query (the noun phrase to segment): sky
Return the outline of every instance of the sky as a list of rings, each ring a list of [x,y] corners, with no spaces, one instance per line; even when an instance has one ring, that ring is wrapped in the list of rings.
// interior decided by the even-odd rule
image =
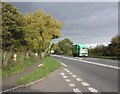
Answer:
[[[74,44],[76,43],[80,43],[89,45],[93,46],[97,44],[106,44],[110,43],[111,38],[118,34],[118,3],[116,2],[11,2],[14,6],[18,7],[19,11],[24,14],[27,13],[33,13],[37,10],[42,10],[46,12],[48,14],[50,14],[55,18],[63,22],[64,24],[63,28],[61,30],[62,36],[61,38],[52,40],[52,42],[56,43],[57,42],[66,38],[69,38]]]

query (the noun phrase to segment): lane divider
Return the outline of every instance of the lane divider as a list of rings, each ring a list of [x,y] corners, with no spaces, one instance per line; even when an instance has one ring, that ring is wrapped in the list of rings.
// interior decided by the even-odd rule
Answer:
[[[65,75],[65,73],[60,73],[61,75]]]
[[[91,92],[95,93],[99,92],[94,88],[90,87],[88,88]]]
[[[90,86],[88,83],[84,82],[82,82],[82,85],[85,86]]]
[[[70,72],[69,72],[69,74],[74,74]]]
[[[80,88],[74,88],[73,90],[75,93],[80,92],[82,92],[78,89]]]
[[[80,94],[79,92],[82,92],[78,89],[80,88],[77,88],[75,84],[71,82],[71,80],[66,77],[68,76],[65,76],[65,73],[60,73],[63,77],[64,79],[65,77],[65,81],[69,83],[69,85],[72,89],[74,93],[78,93],[77,92]],[[68,69],[64,69],[66,71],[70,71]]]
[[[69,84],[69,86],[73,88],[74,87],[76,87],[76,85],[74,84]]]
[[[72,75],[72,77],[76,78],[77,76],[76,75]]]
[[[72,81],[69,79],[68,79],[64,79],[68,82]]]
[[[69,77],[65,76],[63,76],[64,79],[65,77],[65,79]]]
[[[70,75],[78,81],[78,82],[82,82],[81,83],[85,88],[86,86],[88,90],[93,93],[97,93],[99,91],[97,90],[89,85],[89,84],[85,82],[80,78],[73,74]],[[78,89],[80,88],[74,88],[76,87],[75,84],[71,83],[73,84],[69,84],[70,87],[72,87],[74,92],[82,92]],[[71,82],[71,80],[69,79],[65,79],[67,82]],[[68,68],[64,69],[66,72],[70,70],[66,69]],[[71,73],[70,71],[69,74]],[[64,76],[63,78],[65,78]]]
[[[80,78],[76,78],[77,81],[84,81]]]

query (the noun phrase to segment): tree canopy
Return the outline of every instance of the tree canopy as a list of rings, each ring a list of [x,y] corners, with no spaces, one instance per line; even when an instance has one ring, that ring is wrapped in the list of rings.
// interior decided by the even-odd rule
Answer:
[[[39,10],[34,13],[31,13],[30,15],[30,13],[25,15],[25,19],[26,23],[27,24],[25,28],[26,34],[26,39],[29,45],[29,49],[33,49],[35,51],[42,52],[46,50],[50,45],[51,38],[52,39],[58,38],[62,35],[60,33],[60,29],[61,29],[63,25],[62,22],[59,21],[53,18],[51,15],[47,14],[46,14],[42,11]]]
[[[22,49],[27,50],[33,51],[36,52],[44,52],[49,48],[51,40],[57,38],[59,38],[61,36],[60,29],[62,28],[63,24],[63,23],[53,18],[51,15],[47,14],[43,11],[39,10],[33,13],[29,13],[24,15],[20,13],[18,9],[14,6],[9,3],[3,3],[2,6],[2,42],[2,49],[9,51],[11,50],[14,51],[18,51]]]
[[[67,38],[63,40],[58,42],[59,43],[53,44],[52,48],[55,52],[57,54],[63,54],[68,55],[72,55],[72,48],[73,42],[69,39]]]
[[[119,59],[120,59],[120,35],[117,35],[111,39],[111,43],[107,46],[101,45],[97,45],[95,48],[89,49],[89,53],[90,55],[99,56],[108,56],[115,57]]]
[[[23,46],[24,44],[24,40],[25,42],[24,38],[25,34],[24,34],[25,32],[23,28],[25,24],[24,18],[22,14],[19,12],[17,8],[8,3],[3,3],[2,6],[2,47],[3,47],[2,49],[6,50],[10,50],[10,49],[15,51],[16,50],[20,49],[22,45]]]

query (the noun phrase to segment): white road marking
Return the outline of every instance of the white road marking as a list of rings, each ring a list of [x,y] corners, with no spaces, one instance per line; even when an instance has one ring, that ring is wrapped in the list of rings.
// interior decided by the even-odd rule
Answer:
[[[116,66],[113,66],[104,64],[92,62],[90,61],[80,60],[80,61],[90,64],[101,66],[106,67],[117,69],[120,69],[120,67]]]
[[[8,92],[16,89],[24,86],[25,85],[21,85],[16,87],[15,87],[2,91],[2,94],[4,92]]]
[[[95,88],[89,87],[88,89],[92,92],[98,92]]]
[[[69,79],[68,79],[64,79],[68,82],[72,81]]]
[[[74,78],[78,76],[74,75],[72,75],[73,78],[74,76]]]
[[[65,68],[64,70],[67,71],[65,70],[69,70]]]
[[[65,75],[65,73],[60,73],[61,75]]]
[[[90,85],[89,84],[85,82],[82,82],[80,83],[84,86],[88,86],[88,90],[92,91],[90,92],[96,92],[94,93],[98,92],[95,88],[89,87]],[[82,92],[78,89],[80,88],[74,88],[77,86],[74,84],[69,84],[70,87],[74,89],[73,90],[75,93],[80,92]],[[63,79],[64,77],[66,82],[71,82],[71,80],[67,78],[69,77],[65,76],[65,73],[60,73],[63,77]],[[78,78],[75,79],[78,81],[84,81],[82,79]],[[76,75],[72,75],[74,78],[77,77]],[[65,69],[64,70],[68,71],[70,70]],[[72,74],[70,71],[69,74]]]
[[[69,84],[70,87],[76,87],[75,84]]]
[[[103,64],[98,63],[89,61],[86,61],[81,59],[71,58],[63,56],[58,55],[54,55],[54,56],[64,58],[72,60],[84,62],[90,64],[96,65],[100,66],[107,67],[115,69],[120,69],[120,67],[116,66],[114,66]]]
[[[89,86],[89,84],[85,82],[82,82],[82,85],[85,86]]]
[[[75,79],[78,81],[84,81],[82,79],[78,78]]]
[[[82,92],[78,89],[80,88],[74,88],[73,91],[76,92]]]
[[[65,71],[69,73],[70,71],[69,70]]]
[[[61,62],[60,63],[65,67],[67,67],[67,65]]]
[[[69,74],[74,74],[70,72]]]
[[[63,78],[69,78],[67,76],[63,76]]]

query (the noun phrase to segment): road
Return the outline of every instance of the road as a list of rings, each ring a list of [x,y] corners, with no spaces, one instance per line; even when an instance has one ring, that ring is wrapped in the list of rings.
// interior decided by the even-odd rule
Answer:
[[[98,91],[103,92],[118,92],[118,68],[117,70],[118,65],[118,61],[108,60],[104,59],[88,58],[80,58],[72,59],[72,57],[67,58],[61,57],[54,57],[59,60],[68,66],[68,70],[69,69],[77,75],[86,81],[91,85],[97,88]],[[109,65],[108,67],[104,66],[104,65]],[[102,65],[100,65],[98,64],[103,64],[103,67]],[[88,61],[89,62],[84,62],[84,61]],[[112,67],[114,66],[117,68]],[[92,61],[93,63],[93,64],[91,63]]]
[[[67,66],[68,67],[63,67],[60,69],[55,73],[50,76],[50,77],[43,81],[26,88],[21,88],[11,91],[14,92],[73,92],[73,94],[74,94],[74,92],[93,92],[118,92],[118,69],[119,71],[118,64],[119,64],[118,61],[109,60],[103,59],[90,58],[86,58],[76,57],[77,58],[72,57],[68,57],[56,55],[53,55],[52,57],[58,60]]]

